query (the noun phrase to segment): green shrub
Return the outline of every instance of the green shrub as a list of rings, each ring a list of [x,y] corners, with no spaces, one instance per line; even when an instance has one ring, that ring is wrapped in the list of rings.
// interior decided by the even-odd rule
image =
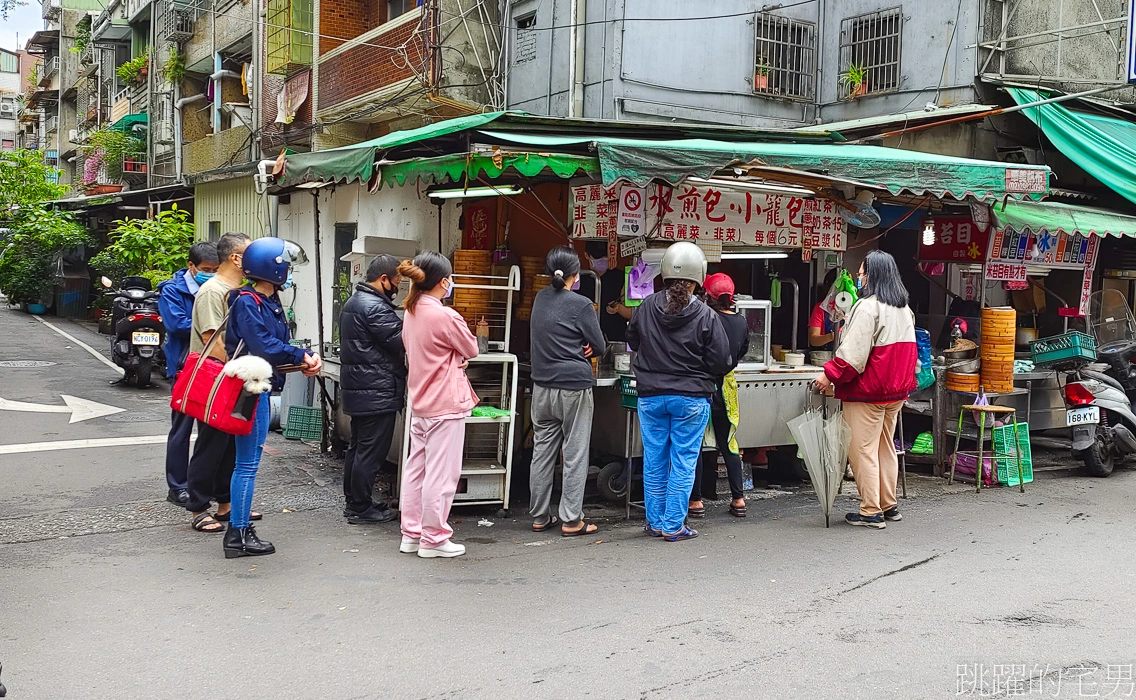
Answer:
[[[35,207],[21,212],[14,223],[13,232],[7,239],[7,243],[0,252],[0,290],[14,303],[34,303],[48,301],[54,282],[54,264],[56,255],[82,245],[91,245],[93,241],[84,228],[67,213],[47,210],[41,207]]]

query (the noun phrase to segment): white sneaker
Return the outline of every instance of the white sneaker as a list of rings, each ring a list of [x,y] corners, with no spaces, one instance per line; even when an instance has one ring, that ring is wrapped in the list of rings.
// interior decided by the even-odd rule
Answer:
[[[419,551],[419,540],[403,536],[402,538],[399,550],[400,553],[414,553]]]
[[[446,558],[450,558],[465,555],[466,549],[464,545],[453,543],[452,541],[448,541],[437,547],[428,548],[424,547],[417,548],[417,553],[420,558],[433,558],[437,557]]]

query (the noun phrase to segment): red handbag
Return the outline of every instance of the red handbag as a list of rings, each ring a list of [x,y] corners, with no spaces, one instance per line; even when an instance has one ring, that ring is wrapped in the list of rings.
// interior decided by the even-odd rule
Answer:
[[[252,430],[256,404],[261,395],[245,392],[243,379],[226,375],[222,372],[225,363],[208,355],[220,337],[228,321],[228,315],[200,353],[190,353],[177,377],[172,391],[171,406],[173,410],[192,417],[220,431],[235,435],[249,435]],[[241,346],[235,354],[239,355]]]

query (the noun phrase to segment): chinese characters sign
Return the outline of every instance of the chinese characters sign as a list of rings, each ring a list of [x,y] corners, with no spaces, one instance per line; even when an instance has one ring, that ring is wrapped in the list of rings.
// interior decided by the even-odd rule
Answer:
[[[933,220],[935,235],[935,243],[931,245],[921,245],[919,251],[919,261],[924,262],[979,262],[984,259],[988,245],[988,234],[982,232],[970,217],[962,216],[936,216]]]
[[[1025,265],[999,262],[991,262],[986,265],[986,279],[992,281],[1017,282],[1026,282],[1026,269]]]
[[[491,250],[495,244],[493,226],[494,213],[488,206],[480,205],[466,205],[463,210],[465,226],[463,234],[463,248],[475,250]]]
[[[596,184],[572,188],[571,200],[574,237],[608,237],[613,230],[626,225],[629,230],[617,232],[634,236],[631,203],[641,203],[644,208],[642,229],[653,238],[671,241],[687,240],[694,242],[712,240],[727,244],[845,251],[847,240],[845,222],[832,201],[687,185],[676,187],[652,185],[644,190],[636,188],[606,188]],[[621,195],[645,193],[645,201],[621,202]]]
[[[1006,230],[994,232],[989,243],[989,260],[1068,269],[1080,269],[1085,267],[1094,268],[1098,241],[1096,236],[1067,235],[1063,233],[1053,234],[1044,230],[1036,234]]]
[[[1047,192],[1048,176],[1048,170],[1044,168],[1008,168],[1005,172],[1005,188],[1007,193],[1043,193]]]

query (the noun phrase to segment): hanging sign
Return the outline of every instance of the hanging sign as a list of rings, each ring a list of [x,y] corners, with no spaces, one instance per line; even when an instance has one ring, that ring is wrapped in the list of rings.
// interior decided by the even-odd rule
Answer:
[[[975,301],[979,300],[980,284],[980,275],[977,273],[966,272],[961,274],[962,298],[969,301]]]
[[[1081,316],[1084,317],[1088,315],[1089,309],[1090,299],[1092,291],[1092,281],[1094,270],[1090,267],[1086,267],[1083,278],[1079,303],[1079,311]]]
[[[1043,168],[1008,168],[1005,172],[1005,189],[1007,193],[1018,193],[1027,194],[1040,193],[1044,194],[1047,190],[1048,179],[1048,171]]]
[[[618,223],[619,201],[618,187],[607,187],[597,184],[571,187],[572,238],[608,238],[609,230],[617,229]]]
[[[625,185],[620,189],[618,215],[619,221],[618,234],[624,236],[641,236],[646,234],[646,189],[629,185]]]
[[[835,250],[845,251],[847,240],[845,222],[832,201],[703,186],[683,185],[676,188],[655,185],[648,189],[648,231],[654,231],[654,237],[665,240],[716,240],[727,244]]]
[[[970,216],[937,216],[932,219],[936,236],[934,245],[921,244],[919,250],[919,261],[924,262],[979,262],[984,259],[988,246],[988,235],[982,232]]]
[[[991,281],[1020,282],[1027,282],[1026,269],[1025,265],[999,262],[989,262],[985,268],[985,279]]]
[[[645,236],[641,236],[636,238],[624,241],[620,245],[620,255],[626,258],[635,257],[647,249],[647,240]]]
[[[1064,233],[1054,234],[1044,230],[1036,234],[1026,231],[1020,232],[1008,229],[1001,231],[995,231],[989,241],[988,260],[1041,266],[1059,269],[1080,269],[1095,263],[1098,240],[1096,236],[1069,235]]]
[[[985,202],[977,201],[970,202],[971,218],[978,229],[981,233],[985,234],[989,227],[991,219],[991,214],[990,207]]]
[[[491,250],[491,225],[495,217],[495,210],[491,210],[488,205],[480,204],[467,204],[463,206],[464,221],[463,242],[462,247],[466,249],[479,250]],[[494,201],[493,208],[497,205]]]

